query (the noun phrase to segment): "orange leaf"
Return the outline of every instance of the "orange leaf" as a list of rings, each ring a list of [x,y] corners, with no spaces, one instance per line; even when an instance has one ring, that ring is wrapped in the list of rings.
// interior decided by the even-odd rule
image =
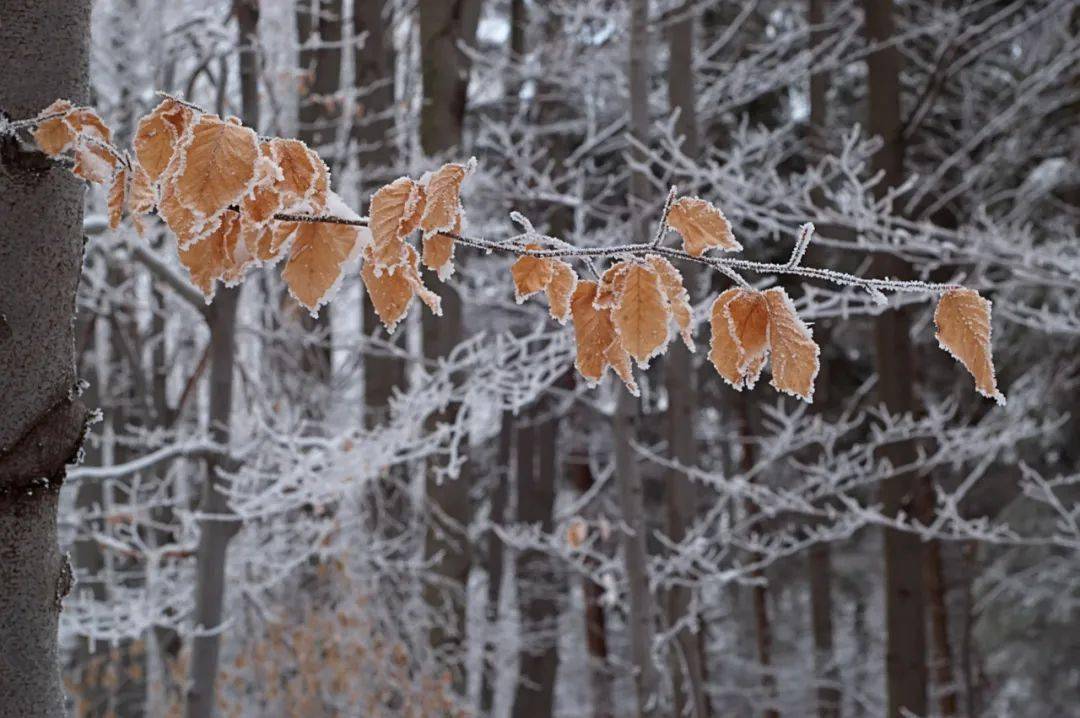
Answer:
[[[761,293],[748,289],[732,288],[722,293],[714,302],[710,311],[712,336],[709,357],[719,374],[735,389],[753,388],[765,363],[768,350],[768,309]]]
[[[668,323],[670,316],[670,306],[660,287],[660,280],[656,273],[649,265],[631,261],[625,275],[622,290],[615,295],[611,316],[623,348],[644,368],[651,358],[663,350],[669,340]]]
[[[63,115],[38,122],[33,134],[34,139],[39,148],[47,155],[54,157],[69,148],[76,135],[75,130],[65,120]],[[38,114],[39,118],[60,113],[66,114],[73,106],[71,102],[61,99],[57,99]]]
[[[179,259],[189,272],[193,283],[201,290],[208,304],[214,295],[216,280],[222,278],[235,264],[233,257],[234,246],[238,240],[239,230],[238,218],[234,213],[224,217],[216,230],[203,239],[184,249],[179,249]]]
[[[947,290],[940,299],[934,314],[936,334],[940,347],[962,363],[975,379],[976,388],[979,393],[994,400],[1000,405],[1005,405],[1005,396],[998,390],[992,359],[991,332],[991,303],[973,290],[961,288]]]
[[[256,134],[249,129],[223,121],[215,115],[202,115],[177,150],[179,159],[168,180],[174,185],[176,199],[205,223],[219,215],[241,199],[255,175],[255,164],[260,155]]]
[[[530,255],[521,255],[510,268],[514,283],[516,303],[520,304],[534,294],[544,291],[552,279],[554,270],[550,259],[545,257],[538,257]],[[538,245],[530,244],[526,248],[532,250],[538,250],[542,248]]]
[[[218,224],[212,223],[206,225],[202,222],[188,209],[181,204],[176,196],[175,187],[173,183],[165,183],[161,189],[161,197],[158,206],[158,213],[176,236],[178,245],[182,249],[188,248],[191,244],[209,234],[209,230],[214,230]]]
[[[293,241],[288,261],[282,272],[282,277],[289,289],[291,295],[302,305],[313,312],[328,301],[331,291],[338,285],[345,262],[350,258],[358,243],[359,229],[346,225],[322,222],[300,222]]]
[[[424,266],[436,272],[441,279],[448,278],[453,271],[454,239],[448,236],[440,234],[433,234],[423,236],[423,262]]]
[[[738,251],[743,248],[734,238],[730,224],[721,211],[708,202],[698,198],[684,198],[674,201],[669,211],[668,224],[681,235],[685,251],[694,256],[702,256],[709,248],[718,247],[727,251]]]
[[[660,285],[670,305],[671,313],[680,331],[680,335],[684,343],[691,352],[695,351],[693,335],[692,309],[688,292],[685,288],[682,275],[667,259],[656,255],[648,255],[646,259],[660,278]]]
[[[632,369],[630,355],[626,352],[617,336],[604,351],[604,358],[623,382],[632,395],[640,396],[639,388],[634,379]]]
[[[608,309],[597,309],[594,304],[598,288],[596,281],[580,281],[571,298],[571,310],[577,349],[575,365],[581,375],[592,383],[599,382],[609,362],[605,352],[617,339]]]
[[[192,110],[167,97],[149,113],[139,121],[133,143],[137,159],[152,180],[156,181],[168,164],[182,135],[189,125],[193,114]]]
[[[436,314],[440,313],[438,297],[424,287],[419,278],[418,267],[418,258],[415,251],[410,245],[406,245],[405,258],[401,270],[392,274],[384,271],[378,273],[371,246],[365,248],[361,276],[374,309],[388,331],[392,333],[407,311],[414,295],[419,295]]]
[[[374,266],[373,271],[392,270],[405,261],[406,255],[404,238],[415,228],[421,214],[424,201],[423,191],[416,182],[405,176],[381,188],[372,196],[369,211],[369,223],[373,237],[372,255]]]
[[[129,212],[133,215],[147,214],[153,211],[157,203],[156,191],[148,173],[136,162],[132,162],[132,171],[127,192]]]
[[[460,224],[463,213],[460,201],[461,186],[474,167],[474,162],[468,164],[448,163],[426,177],[425,188],[427,200],[420,223],[421,228],[426,236],[433,233],[443,231],[451,231]]]
[[[88,136],[80,134],[75,141],[74,150],[75,162],[71,170],[72,173],[86,181],[103,185],[109,182],[119,161],[117,157],[105,146],[99,141]]]
[[[285,201],[285,197],[279,185],[279,170],[273,159],[268,143],[263,143],[260,147],[261,156],[255,163],[255,179],[248,192],[243,197],[240,207],[245,223],[261,226],[273,220],[274,215],[282,211]]]
[[[549,311],[552,317],[561,324],[565,324],[570,315],[571,303],[571,298],[577,286],[578,278],[572,267],[567,263],[561,260],[551,259],[552,275],[546,287],[546,293],[549,304]]]
[[[282,197],[282,206],[285,211],[296,209],[298,205],[308,205],[307,210],[316,211],[325,206],[326,194],[329,187],[329,175],[325,164],[318,155],[300,140],[275,138],[268,142],[272,158],[280,169],[281,177],[276,186]]]
[[[774,287],[763,292],[768,312],[769,338],[772,380],[771,385],[778,390],[798,397],[809,403],[813,397],[815,379],[819,370],[819,348],[813,340],[811,330],[798,316],[790,299],[782,288]]]
[[[118,228],[121,222],[128,189],[128,170],[122,166],[114,174],[107,195],[107,206],[110,230]]]

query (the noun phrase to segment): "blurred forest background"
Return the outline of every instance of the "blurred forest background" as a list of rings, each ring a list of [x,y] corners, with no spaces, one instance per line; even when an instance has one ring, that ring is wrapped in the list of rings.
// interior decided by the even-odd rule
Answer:
[[[970,377],[935,345],[929,296],[893,295],[885,307],[863,291],[784,279],[823,352],[812,406],[761,386],[739,394],[725,385],[707,360],[708,304],[730,282],[720,274],[682,266],[696,311],[698,352],[675,346],[640,377],[640,402],[613,379],[591,389],[575,374],[573,331],[548,320],[543,302],[514,303],[507,258],[458,248],[458,271],[440,288],[447,316],[415,310],[392,336],[377,323],[355,273],[316,319],[297,306],[271,271],[203,303],[156,219],[146,237],[106,228],[103,192],[88,194],[85,269],[78,296],[77,355],[87,403],[101,412],[61,498],[61,545],[69,549],[77,583],[60,616],[65,685],[76,716],[689,716],[1068,715],[1080,700],[1080,359],[1080,137],[1080,9],[1070,0],[192,0],[96,0],[93,11],[92,102],[124,145],[161,90],[315,148],[331,167],[334,188],[358,213],[385,182],[475,155],[479,169],[465,186],[466,233],[495,239],[516,233],[510,211],[577,246],[623,245],[637,235],[636,210],[657,218],[670,185],[711,200],[727,214],[748,259],[785,262],[803,221],[818,227],[806,262],[859,274],[963,282],[994,302],[994,354],[1005,407],[975,394]]]

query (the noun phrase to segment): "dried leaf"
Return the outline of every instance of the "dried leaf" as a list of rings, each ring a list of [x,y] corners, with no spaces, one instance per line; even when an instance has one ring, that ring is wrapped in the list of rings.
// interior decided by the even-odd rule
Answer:
[[[206,235],[217,226],[214,222],[208,227],[192,212],[181,204],[176,196],[175,187],[172,183],[165,183],[161,189],[161,196],[157,212],[177,238],[178,247],[182,250],[186,249],[192,244]]]
[[[223,218],[216,230],[203,239],[184,249],[179,250],[180,263],[189,271],[192,283],[200,289],[209,304],[215,293],[215,282],[224,276],[226,272],[235,267],[233,259],[233,250],[238,240],[240,227],[238,218],[234,213]]]
[[[546,287],[546,293],[549,304],[549,310],[551,317],[561,324],[565,324],[570,315],[571,305],[571,298],[577,286],[578,278],[572,267],[567,263],[561,260],[551,259],[552,275]]]
[[[261,143],[260,148],[261,155],[255,165],[255,178],[249,190],[242,199],[240,207],[244,222],[258,226],[264,225],[273,220],[274,215],[282,211],[285,203],[285,197],[279,186],[282,174],[275,163],[269,143]]]
[[[425,267],[437,272],[440,279],[448,278],[453,271],[453,264],[454,242],[453,238],[440,234],[433,234],[423,236],[423,263]]]
[[[133,146],[139,163],[153,181],[157,180],[170,162],[178,142],[190,123],[193,113],[190,109],[167,97],[148,114],[139,121],[133,142]]]
[[[64,116],[73,106],[71,102],[63,99],[57,99],[37,115],[41,118],[60,113],[61,116],[39,121],[33,133],[34,140],[39,148],[47,155],[54,157],[68,149],[76,136],[75,130],[65,120]]]
[[[606,355],[608,349],[617,339],[609,310],[596,308],[594,304],[599,285],[594,281],[579,281],[571,299],[571,310],[577,349],[575,365],[581,375],[592,383],[600,382],[609,361]]]
[[[407,311],[414,295],[418,296],[437,314],[441,313],[438,296],[426,289],[420,280],[418,266],[418,257],[411,245],[406,245],[405,256],[401,271],[391,273],[377,270],[371,245],[365,248],[361,276],[374,309],[387,330],[392,333]]]
[[[122,165],[114,174],[107,193],[107,205],[109,224],[110,229],[117,229],[121,223],[128,190],[128,170]]]
[[[314,312],[326,302],[341,278],[344,265],[353,254],[359,239],[358,228],[346,225],[322,222],[300,222],[293,240],[288,261],[282,272],[282,277],[294,298],[309,311]]]
[[[428,289],[423,283],[419,270],[419,258],[414,248],[410,245],[406,245],[406,261],[401,271],[415,294],[436,316],[441,316],[441,299],[438,294]]]
[[[964,365],[974,378],[977,392],[996,401],[1000,406],[1005,404],[1005,396],[998,390],[992,358],[991,333],[991,303],[972,289],[956,288],[947,291],[940,299],[934,314],[936,337],[941,347]]]
[[[421,228],[426,236],[432,233],[450,231],[456,226],[460,226],[463,211],[460,201],[460,193],[463,182],[471,172],[474,166],[472,162],[468,164],[448,163],[429,175],[424,183],[427,200],[420,223]]]
[[[726,251],[738,251],[743,248],[734,238],[730,224],[721,211],[705,200],[685,197],[673,202],[668,217],[668,224],[679,233],[682,238],[685,251],[694,256],[700,256],[713,247],[718,247]]]
[[[552,279],[554,270],[550,258],[527,255],[522,255],[514,263],[511,268],[515,291],[515,299],[518,304],[522,303],[529,297],[545,290]],[[538,250],[542,248],[538,245],[530,244],[526,248],[532,250]]]
[[[633,375],[630,355],[626,352],[617,336],[604,351],[604,358],[613,369],[618,377],[622,380],[632,395],[639,396],[640,390],[634,379]]]
[[[735,389],[753,388],[764,365],[768,350],[768,309],[761,293],[743,288],[732,288],[722,293],[714,302],[710,310],[712,334],[709,357],[719,374]]]
[[[255,164],[260,156],[257,137],[253,131],[221,120],[215,115],[202,115],[192,127],[190,136],[178,147],[177,152],[180,158],[174,174],[169,179],[174,186],[176,199],[203,221],[216,217],[241,200],[255,176]]]
[[[632,265],[632,262],[623,261],[614,264],[605,271],[601,278],[594,303],[597,308],[611,308],[616,304],[616,299],[622,292],[625,285],[626,274]]]
[[[681,338],[691,353],[695,351],[693,339],[693,320],[689,294],[685,288],[682,274],[666,259],[656,255],[650,255],[645,258],[656,272],[660,280],[660,286],[670,305],[671,313],[679,329]]]
[[[819,370],[819,348],[813,340],[811,330],[798,316],[791,300],[782,288],[775,287],[762,292],[768,309],[769,325],[768,329],[772,378],[771,385],[778,390],[796,396],[807,402],[812,402],[815,379]]]
[[[100,141],[84,135],[79,135],[74,144],[74,152],[75,162],[72,168],[71,172],[85,181],[103,185],[108,183],[120,161],[107,145],[102,145]]]
[[[571,549],[578,549],[584,544],[588,537],[588,526],[586,522],[579,517],[575,517],[567,524],[566,535],[567,543]]]
[[[407,255],[404,239],[415,228],[421,214],[424,196],[418,184],[409,178],[403,177],[381,188],[372,196],[369,212],[369,222],[373,237],[372,257],[375,271],[389,270],[391,272],[405,261]]]
[[[69,110],[63,119],[74,131],[77,136],[95,139],[106,144],[110,144],[112,140],[112,133],[95,111],[85,107],[80,107]]]
[[[153,184],[147,172],[137,162],[133,162],[127,193],[128,212],[133,215],[148,214],[155,209],[157,202],[156,192]]]
[[[623,348],[634,358],[641,367],[647,367],[649,360],[664,349],[669,339],[668,324],[670,317],[670,306],[660,287],[660,282],[656,272],[648,265],[632,261],[625,275],[622,291],[615,295],[615,305],[610,314]]]

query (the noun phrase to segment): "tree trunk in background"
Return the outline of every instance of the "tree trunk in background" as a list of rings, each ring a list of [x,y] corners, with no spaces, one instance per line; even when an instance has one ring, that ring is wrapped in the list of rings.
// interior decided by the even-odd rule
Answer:
[[[465,669],[454,666],[463,658],[466,621],[466,588],[471,560],[468,528],[472,513],[470,501],[471,467],[465,463],[457,477],[438,480],[438,466],[428,466],[425,491],[428,503],[434,509],[429,516],[424,553],[426,560],[432,561],[436,579],[425,584],[424,599],[436,614],[444,607],[447,615],[437,617],[429,632],[429,644],[435,656],[453,670],[455,692],[464,696],[466,684]],[[444,153],[461,146],[470,64],[458,47],[459,42],[473,44],[480,14],[480,0],[419,0],[419,15],[423,100],[420,119],[420,135],[423,152],[430,156]],[[443,316],[436,317],[426,311],[422,316],[424,357],[433,360],[447,355],[463,337],[462,300],[455,288],[436,280],[432,288],[441,296]],[[451,405],[438,420],[452,421],[459,407]],[[447,598],[451,605],[443,606]]]
[[[512,712],[513,718],[547,718],[553,714],[555,681],[558,662],[558,616],[561,573],[553,558],[544,551],[527,549],[518,553],[515,559],[522,648],[520,654],[519,672]],[[538,526],[542,534],[550,535],[554,529],[553,513],[556,491],[557,419],[549,416],[538,425],[529,424],[519,429],[518,438],[517,514],[519,524],[526,528]],[[533,420],[550,408],[542,405],[529,412]]]
[[[342,166],[344,158],[340,156],[339,129],[341,122],[341,73],[342,67],[343,7],[342,0],[298,0],[296,16],[298,39],[301,46],[298,61],[302,75],[298,111],[298,138],[317,151],[334,174]],[[297,309],[290,304],[290,309],[296,312],[305,335],[302,365],[304,382],[299,395],[308,399],[308,404],[325,404],[332,372],[332,334],[331,309],[329,305],[321,307],[317,317],[313,317],[306,311]],[[317,35],[318,46],[314,48],[303,47]],[[311,396],[318,396],[319,400],[311,402]]]
[[[692,2],[688,0],[674,10],[668,32],[669,66],[667,75],[669,107],[679,112],[676,129],[683,139],[682,150],[689,157],[696,157],[700,151],[698,134],[693,62],[696,16]],[[665,361],[665,383],[668,400],[666,431],[671,457],[684,466],[698,466],[698,455],[695,430],[697,411],[695,374],[690,350],[681,342],[677,341],[671,345]],[[694,718],[704,718],[710,714],[704,683],[706,627],[699,622],[696,633],[688,626],[676,634],[669,661],[673,686],[674,712],[676,716],[687,715],[687,707],[692,705]],[[664,478],[666,509],[666,533],[673,542],[681,542],[695,515],[697,498],[697,487],[682,471],[668,470]],[[666,598],[666,620],[669,627],[686,617],[691,603],[691,590],[682,586],[669,588]],[[684,282],[693,296],[698,274],[696,265],[692,263],[683,268]]]
[[[500,525],[505,521],[509,497],[510,462],[513,446],[515,420],[511,412],[504,411],[501,418],[495,466],[492,475],[493,485],[490,490],[490,511],[489,520],[492,526]],[[494,637],[499,625],[499,608],[503,578],[505,553],[503,544],[494,531],[488,531],[487,571],[488,579],[486,607],[488,632]],[[489,715],[494,705],[495,685],[498,673],[498,640],[485,640],[481,695],[481,709],[483,715]]]
[[[884,545],[887,648],[886,665],[889,716],[897,718],[905,711],[924,716],[927,709],[927,684],[924,595],[922,565],[923,546],[918,535],[886,527]],[[873,158],[872,168],[883,173],[883,180],[873,188],[879,199],[903,180],[904,141],[902,135],[900,68],[901,56],[898,48],[894,45],[877,50],[868,56],[868,131],[882,139],[883,145]],[[903,308],[884,313],[875,322],[875,355],[879,395],[891,413],[915,412],[914,367],[910,336],[911,310]],[[922,481],[910,472],[882,482],[879,497],[886,515],[916,516]],[[866,41],[873,43],[890,42],[894,33],[893,0],[864,0]],[[912,277],[911,268],[902,258],[882,253],[875,257],[872,274],[903,279]],[[896,466],[908,464],[917,457],[912,442],[893,444],[881,453]]]
[[[923,548],[924,554],[923,570],[930,617],[931,633],[933,640],[933,671],[938,700],[939,711],[942,716],[949,717],[958,715],[958,687],[955,682],[948,627],[947,591],[941,541],[933,540],[926,543]]]
[[[239,528],[239,521],[233,516],[224,492],[225,483],[219,472],[236,470],[229,459],[211,458],[206,461],[206,478],[199,503],[200,531],[196,557],[196,595],[194,620],[197,633],[192,643],[186,714],[188,718],[206,718],[214,714],[216,700],[215,687],[220,655],[220,626],[224,612],[228,544]],[[235,325],[241,287],[218,289],[209,311],[210,346],[209,411],[211,437],[215,443],[227,449],[230,442],[233,384],[236,352]],[[247,127],[259,128],[257,52],[247,48],[241,55],[241,96],[244,101],[240,117]],[[257,44],[258,3],[238,14],[238,42],[241,47],[250,48]]]
[[[807,565],[811,610],[811,624],[814,647],[815,680],[817,684],[817,710],[819,718],[839,718],[842,702],[838,673],[834,655],[831,547],[828,542],[814,543],[807,552]],[[825,71],[811,74],[809,92],[810,110],[808,140],[810,160],[816,162],[824,152],[828,117],[827,92],[830,77]],[[832,364],[833,355],[828,351],[831,322],[823,321],[815,324],[814,330],[819,345],[826,347],[822,357],[817,386],[816,402],[825,410],[830,408],[836,396],[832,383],[834,375]],[[825,31],[819,29],[825,22],[827,0],[809,0],[808,21],[811,26],[810,48],[821,47],[826,40]],[[826,202],[823,188],[814,188],[811,199],[820,206]],[[829,266],[823,261],[817,261],[817,256],[826,253],[820,247],[811,247],[814,266]]]
[[[71,568],[57,546],[57,505],[67,463],[76,459],[82,440],[86,409],[77,397],[74,349],[75,301],[82,260],[83,183],[36,151],[25,150],[9,137],[0,140],[0,394],[5,408],[0,414],[0,583],[4,588],[4,600],[0,602],[0,633],[3,637],[3,666],[0,670],[0,694],[6,714],[30,717],[64,715],[64,699],[58,667],[57,626],[62,600],[71,587]],[[44,0],[0,5],[0,54],[5,70],[0,80],[0,107],[14,119],[30,118],[60,96],[78,103],[86,103],[91,3],[87,0]]]
[[[618,396],[612,424],[615,460],[615,480],[622,517],[625,524],[623,544],[629,595],[629,616],[627,621],[636,693],[636,716],[653,716],[658,703],[656,670],[652,660],[653,628],[653,608],[647,570],[646,526],[643,500],[644,488],[638,458],[632,445],[637,436],[639,400],[620,385],[615,388]],[[639,143],[647,144],[649,129],[648,93],[649,89],[649,0],[631,0],[631,10],[628,58],[629,74],[629,126],[631,134]],[[648,179],[638,171],[631,174],[630,198],[633,241],[639,243],[647,241],[648,233],[644,209],[649,193]]]

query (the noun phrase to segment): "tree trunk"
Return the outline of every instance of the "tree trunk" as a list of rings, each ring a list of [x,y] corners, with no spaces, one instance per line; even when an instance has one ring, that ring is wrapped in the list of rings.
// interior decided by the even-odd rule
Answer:
[[[947,591],[941,541],[932,540],[923,546],[924,556],[924,579],[929,606],[931,630],[933,641],[933,666],[935,686],[938,696],[939,713],[945,718],[958,715],[958,688],[954,679],[953,665],[948,626]]]
[[[194,620],[197,633],[192,643],[186,710],[187,718],[207,718],[214,713],[216,700],[215,687],[220,655],[220,631],[224,610],[228,544],[239,528],[239,522],[233,516],[224,491],[224,481],[218,471],[236,469],[229,460],[213,458],[206,461],[206,477],[199,505],[200,531],[196,555],[196,600]],[[235,363],[235,325],[241,287],[220,288],[209,311],[210,347],[210,433],[215,443],[223,447],[230,446],[233,382]],[[246,126],[258,129],[259,123],[257,55],[249,51],[241,53],[241,74],[242,120]],[[257,41],[259,11],[257,3],[237,13],[240,47],[252,47]]]
[[[912,533],[885,528],[884,549],[887,647],[886,666],[889,717],[898,718],[906,711],[923,716],[927,709],[927,673],[925,657],[925,620],[921,539]],[[902,182],[904,147],[901,122],[900,50],[894,44],[875,51],[868,56],[868,127],[870,134],[879,136],[884,143],[873,159],[873,169],[883,173],[883,180],[873,188],[878,198]],[[875,359],[880,397],[891,412],[915,412],[914,366],[910,336],[911,310],[903,308],[884,313],[875,322]],[[922,481],[909,472],[882,482],[879,496],[885,515],[894,516],[901,512],[915,517]],[[893,0],[863,0],[868,43],[890,42],[894,33]],[[905,279],[912,276],[911,268],[902,258],[881,253],[874,259],[873,275]],[[909,464],[916,456],[912,442],[890,445],[883,453],[895,466]]]
[[[4,600],[0,602],[0,631],[5,659],[0,668],[0,690],[6,714],[31,717],[64,715],[64,698],[59,675],[57,637],[58,613],[72,582],[70,565],[57,546],[57,505],[66,464],[76,459],[82,442],[86,409],[77,397],[74,349],[75,302],[82,261],[83,183],[40,153],[20,146],[13,138],[0,138],[0,396],[5,398],[0,417],[0,583],[4,588]],[[57,98],[67,98],[76,103],[86,103],[91,9],[89,0],[44,0],[0,5],[0,54],[5,70],[0,80],[0,108],[13,119],[31,118]]]
[[[514,437],[514,418],[511,412],[504,411],[501,419],[496,460],[492,475],[493,485],[490,490],[490,504],[489,521],[494,526],[501,525],[505,519],[509,498],[509,469]],[[499,624],[501,589],[503,578],[505,552],[503,544],[494,531],[489,531],[488,536],[487,571],[488,576],[487,597],[487,624],[489,632],[494,636]],[[497,641],[486,641],[481,693],[481,707],[483,715],[490,715],[494,705],[495,686],[498,673],[497,653],[498,647]]]
[[[620,386],[612,424],[615,456],[615,480],[624,527],[623,547],[629,594],[629,614],[628,625],[636,695],[635,716],[653,716],[658,703],[656,670],[652,660],[653,628],[653,609],[647,570],[646,527],[643,496],[644,491],[639,462],[632,445],[637,436],[639,405],[638,399]],[[631,135],[640,143],[647,143],[649,131],[648,93],[649,89],[649,0],[631,0],[631,10],[628,60],[629,92],[629,124]],[[649,193],[648,178],[638,171],[631,174],[630,203],[633,238],[636,243],[647,242],[648,231],[644,208]],[[640,151],[634,151],[637,160],[642,160]]]
[[[443,609],[446,615],[438,617],[429,632],[429,644],[435,657],[445,661],[453,672],[455,692],[463,696],[467,683],[464,669],[456,665],[463,656],[466,621],[465,591],[471,562],[468,528],[472,513],[469,494],[471,467],[465,463],[456,478],[438,479],[438,466],[428,466],[425,491],[429,505],[436,509],[429,519],[424,551],[425,559],[434,561],[435,580],[425,584],[424,599],[436,616]],[[469,75],[469,62],[458,46],[459,42],[473,44],[480,14],[480,0],[420,0],[419,5],[420,44],[423,94],[420,122],[421,149],[430,156],[446,152],[461,145]],[[424,312],[422,320],[424,356],[429,359],[443,357],[453,349],[463,336],[462,300],[454,287],[436,281],[433,286],[441,298],[443,314],[440,318]],[[436,420],[453,421],[459,407],[452,405]]]
[[[519,673],[512,713],[513,718],[547,718],[553,714],[555,677],[558,663],[557,649],[560,572],[554,558],[543,551],[526,549],[516,555],[516,574],[522,646]],[[517,514],[519,523],[524,526],[538,526],[543,534],[551,535],[553,528],[553,513],[556,490],[556,453],[557,419],[549,418],[537,427],[529,424],[518,430]],[[533,409],[530,419],[534,419],[543,409]],[[533,461],[533,444],[537,450]]]
[[[669,65],[667,76],[670,108],[679,112],[676,129],[683,139],[682,150],[687,156],[696,157],[699,149],[693,64],[695,17],[693,3],[688,1],[675,8],[668,31]],[[695,375],[690,351],[682,342],[674,342],[666,358],[665,379],[668,401],[665,426],[671,457],[684,466],[696,466],[699,460],[694,428],[697,412]],[[687,716],[687,708],[692,705],[694,718],[705,718],[710,712],[704,688],[705,645],[706,629],[700,624],[696,635],[688,626],[676,633],[669,660],[673,689],[673,709],[676,716]],[[666,506],[665,529],[672,542],[681,542],[694,518],[697,498],[696,485],[682,472],[669,469],[664,478]],[[691,601],[691,590],[682,586],[674,586],[666,593],[666,624],[673,626],[687,615]],[[684,283],[691,288],[695,286],[698,273],[694,264],[683,269]]]

